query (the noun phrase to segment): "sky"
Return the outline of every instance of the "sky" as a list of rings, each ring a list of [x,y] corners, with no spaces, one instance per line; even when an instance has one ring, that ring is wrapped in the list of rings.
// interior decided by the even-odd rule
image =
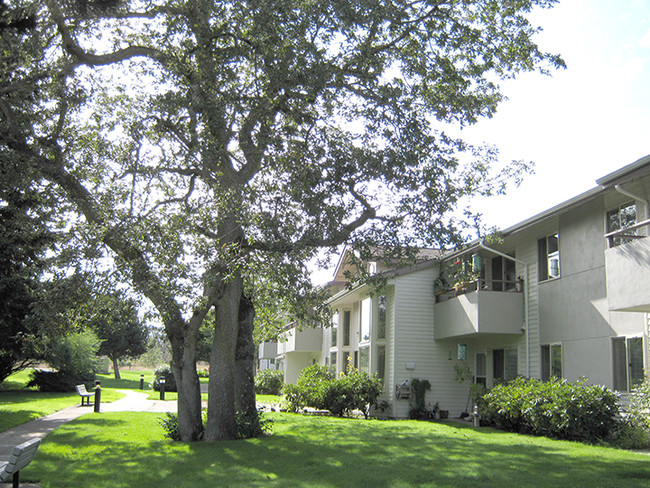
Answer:
[[[507,228],[597,186],[596,180],[650,153],[650,0],[561,0],[553,9],[535,11],[529,19],[544,30],[535,39],[542,50],[560,54],[567,64],[567,69],[553,72],[550,77],[530,72],[501,84],[503,93],[509,98],[500,107],[496,115],[461,131],[459,135],[470,142],[492,144],[498,147],[503,160],[525,160],[535,162],[535,174],[527,176],[519,188],[512,189],[504,196],[472,200],[471,209],[483,213],[483,223],[489,227]],[[333,269],[316,272],[313,277],[316,284],[331,280]]]
[[[497,146],[505,160],[535,161],[535,174],[527,176],[520,188],[511,190],[504,196],[473,202],[473,210],[482,211],[484,223],[491,227],[507,228],[597,186],[596,180],[650,153],[650,0],[562,0],[553,9],[536,12],[530,19],[545,30],[537,38],[538,45],[544,50],[561,54],[567,65],[567,69],[553,72],[552,77],[529,73],[501,85],[507,98],[493,119],[482,121],[460,134],[474,142],[484,141]]]

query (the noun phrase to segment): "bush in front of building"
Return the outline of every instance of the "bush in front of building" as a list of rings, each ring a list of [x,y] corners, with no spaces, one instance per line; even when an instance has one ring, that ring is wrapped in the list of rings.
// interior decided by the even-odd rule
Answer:
[[[374,375],[359,371],[354,368],[349,368],[347,372],[337,376],[333,374],[324,366],[313,365],[307,368],[303,369],[295,385],[288,384],[284,386],[285,403],[289,411],[296,412],[302,408],[309,407],[321,410],[326,410],[335,415],[340,416],[349,415],[358,409],[367,419],[371,405],[375,405],[383,388],[381,380]]]
[[[623,418],[613,439],[613,444],[620,448],[629,449],[646,449],[650,448],[650,376],[646,376],[643,382],[632,391],[626,411],[623,414]]]
[[[165,391],[177,392],[177,386],[176,381],[170,366],[165,365],[158,368],[154,371],[153,388],[154,391],[160,391],[161,378],[165,378]]]
[[[255,379],[255,390],[257,394],[274,395],[280,395],[284,384],[283,378],[284,378],[283,372],[279,370],[264,369],[257,372]]]
[[[518,378],[507,384],[498,385],[484,395],[480,402],[481,408],[480,412],[482,423],[504,430],[521,433],[545,436],[558,439],[575,440],[592,443],[604,440],[610,437],[617,427],[618,406],[616,393],[603,386],[587,385],[584,379],[574,382],[553,378],[546,382],[536,379]]]

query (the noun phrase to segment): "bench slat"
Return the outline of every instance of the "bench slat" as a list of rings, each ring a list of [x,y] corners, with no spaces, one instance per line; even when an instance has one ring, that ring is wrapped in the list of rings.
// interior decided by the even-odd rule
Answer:
[[[41,441],[41,439],[33,439],[15,447],[8,461],[3,468],[3,472],[8,476],[26,467],[34,458]]]

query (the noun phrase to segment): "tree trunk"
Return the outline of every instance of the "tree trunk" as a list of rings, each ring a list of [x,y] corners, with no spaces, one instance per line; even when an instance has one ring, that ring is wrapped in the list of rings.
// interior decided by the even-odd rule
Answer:
[[[216,301],[215,310],[215,335],[210,360],[210,368],[208,410],[208,417],[204,440],[209,441],[237,439],[237,430],[235,410],[235,393],[234,389],[235,367],[235,354],[239,324],[239,306],[242,293],[242,278],[239,271],[235,271],[233,276],[229,277],[223,284],[222,292]]]
[[[239,324],[235,356],[236,371],[235,372],[235,408],[248,416],[257,415],[254,384],[255,366],[255,346],[253,340],[253,333],[255,310],[252,300],[244,294],[242,294],[239,310]]]
[[[113,364],[114,374],[114,378],[119,380],[121,377],[118,364],[118,361],[116,357],[111,357],[113,358],[110,358]]]
[[[178,324],[166,324],[166,329],[171,345],[172,353],[171,368],[176,381],[178,393],[178,404],[177,408],[178,418],[178,429],[180,440],[186,442],[199,440],[203,430],[201,410],[201,402],[200,385],[196,367],[196,333],[194,327]]]

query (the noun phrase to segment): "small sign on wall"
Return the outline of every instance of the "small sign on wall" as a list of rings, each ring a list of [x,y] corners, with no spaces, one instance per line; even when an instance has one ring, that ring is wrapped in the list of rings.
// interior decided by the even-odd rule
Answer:
[[[414,362],[406,362],[405,365],[406,370],[414,370],[416,366],[416,363]]]

